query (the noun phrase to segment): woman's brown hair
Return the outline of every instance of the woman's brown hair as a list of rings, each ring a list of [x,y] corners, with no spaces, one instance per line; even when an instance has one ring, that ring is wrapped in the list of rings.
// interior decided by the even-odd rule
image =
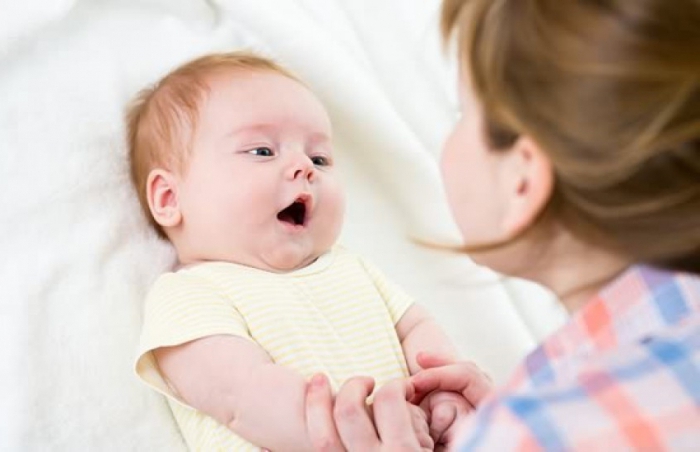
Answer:
[[[551,159],[555,175],[555,190],[544,214],[557,219],[574,233],[590,241],[604,240],[636,261],[682,271],[700,273],[700,25],[700,0],[443,0],[442,27],[445,42],[456,36],[459,60],[484,110],[486,138],[493,150],[506,150],[522,135],[528,135],[540,145]]]

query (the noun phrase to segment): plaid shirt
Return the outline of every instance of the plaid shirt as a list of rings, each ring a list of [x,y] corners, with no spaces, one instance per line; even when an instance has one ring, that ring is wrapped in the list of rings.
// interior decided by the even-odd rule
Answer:
[[[457,448],[461,451],[480,450],[604,450],[700,450],[700,277],[639,266],[631,268],[606,287],[564,326],[527,357],[508,384],[483,402],[476,414],[467,424]]]

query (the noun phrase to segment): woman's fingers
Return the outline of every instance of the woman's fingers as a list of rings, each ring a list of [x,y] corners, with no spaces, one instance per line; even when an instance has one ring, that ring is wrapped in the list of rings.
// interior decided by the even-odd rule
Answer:
[[[470,403],[475,407],[480,403],[483,398],[491,392],[493,385],[490,378],[474,364],[469,362],[461,362],[438,367],[428,368],[417,373],[410,379],[415,391],[414,396],[410,399],[414,403],[420,403],[425,396],[431,392],[437,390],[459,392]]]
[[[333,413],[338,432],[342,442],[349,451],[365,451],[378,450],[380,445],[379,439],[366,405],[366,400],[374,388],[374,380],[367,377],[355,377],[348,380],[337,393]]]
[[[335,426],[335,422],[333,416],[333,399],[331,387],[325,375],[317,374],[310,381],[307,385],[306,398],[305,403],[307,432],[310,438],[314,450],[326,452],[341,452],[345,451]]]
[[[416,357],[417,362],[420,367],[424,369],[445,366],[450,364],[454,364],[456,362],[452,357],[426,352],[419,352]]]
[[[435,443],[431,437],[428,422],[428,417],[425,411],[421,407],[408,403],[407,404],[410,411],[411,411],[413,428],[419,443],[421,450],[433,451],[434,445]]]
[[[421,446],[414,430],[413,414],[407,401],[408,395],[412,395],[412,388],[403,378],[389,382],[379,389],[375,395],[373,407],[376,426],[382,443],[402,450],[419,450]]]
[[[306,402],[306,416],[307,428],[314,450],[338,452],[343,451],[417,450],[432,451],[434,443],[430,436],[425,413],[418,407],[410,404],[407,400],[413,393],[413,387],[405,380],[395,380],[380,388],[375,395],[373,406],[373,416],[368,411],[366,400],[374,388],[374,380],[366,377],[358,377],[348,380],[337,393],[334,402],[329,382],[324,375],[315,375],[307,385]]]

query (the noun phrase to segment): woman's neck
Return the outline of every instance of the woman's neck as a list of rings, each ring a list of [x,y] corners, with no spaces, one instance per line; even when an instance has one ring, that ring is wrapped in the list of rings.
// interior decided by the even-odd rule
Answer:
[[[547,287],[555,293],[570,313],[577,311],[586,304],[605,286],[632,264],[630,260],[618,254],[592,244],[583,242],[568,232],[562,231],[550,242],[546,255],[541,257],[537,263],[523,276]]]

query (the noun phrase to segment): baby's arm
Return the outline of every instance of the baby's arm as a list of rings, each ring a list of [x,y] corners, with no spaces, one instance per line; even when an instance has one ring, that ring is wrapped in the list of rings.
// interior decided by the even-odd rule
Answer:
[[[396,330],[406,359],[411,376],[421,369],[416,360],[418,353],[422,351],[441,356],[452,358],[456,360],[457,356],[456,350],[448,336],[434,320],[426,309],[414,303],[400,319],[396,326]]]
[[[396,327],[411,375],[422,369],[417,362],[417,356],[420,352],[424,352],[445,357],[453,360],[457,360],[457,352],[450,339],[423,307],[413,304],[400,319]],[[463,396],[455,392],[435,392],[427,396],[422,406],[429,415],[429,424],[430,434],[438,449],[442,450],[453,438],[460,422],[474,409]]]
[[[265,351],[250,341],[230,335],[218,335],[201,338],[178,346],[158,348],[154,353],[161,373],[177,396],[193,407],[210,416],[253,444],[272,450],[311,450],[311,444],[306,432],[304,402],[306,381],[300,374],[286,367],[273,363]]]

